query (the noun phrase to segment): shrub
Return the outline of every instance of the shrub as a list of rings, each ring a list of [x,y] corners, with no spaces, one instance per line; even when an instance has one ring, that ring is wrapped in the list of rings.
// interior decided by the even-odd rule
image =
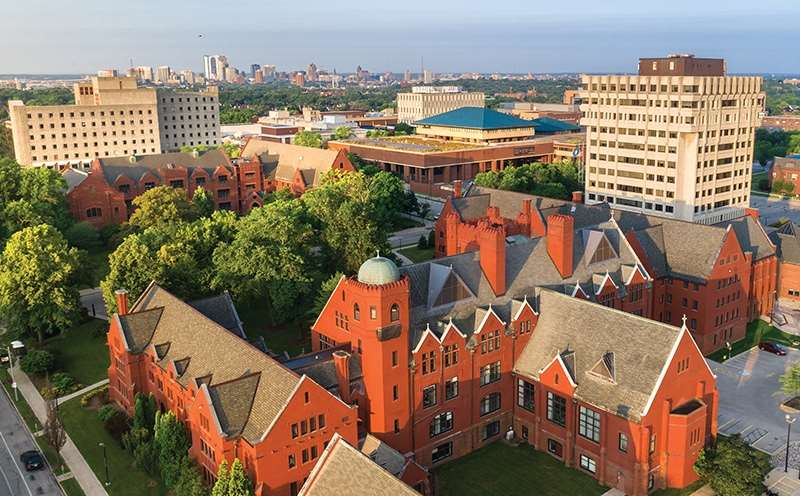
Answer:
[[[158,452],[155,443],[152,441],[147,441],[140,444],[134,449],[133,454],[134,462],[135,466],[146,472],[149,475],[155,475],[158,471]]]
[[[109,406],[115,411],[113,413],[108,413],[106,418],[103,422],[106,430],[111,436],[121,444],[124,434],[128,432],[130,428],[130,421],[127,415],[123,412],[110,405],[107,405],[100,409],[102,410]]]
[[[115,415],[119,411],[114,405],[108,404],[100,408],[97,413],[97,416],[100,421],[104,423],[110,418]]]
[[[425,235],[421,235],[419,239],[417,247],[420,249],[427,249],[428,247],[428,241],[426,236]]]
[[[715,447],[703,449],[695,464],[695,469],[700,478],[709,485],[714,492],[721,495],[756,496],[763,494],[766,488],[763,482],[765,477],[772,467],[768,455],[753,448],[744,442],[738,434],[729,438],[718,436]]]
[[[429,232],[428,237],[428,247],[433,249],[436,245],[435,244],[435,229],[433,229]]]
[[[59,372],[52,375],[50,380],[52,388],[58,396],[63,396],[71,393],[80,388],[80,384],[77,383],[73,377],[63,372]]]
[[[95,227],[87,222],[79,222],[74,224],[66,230],[65,237],[70,245],[82,249],[86,250],[99,247],[101,244],[101,239],[100,234]]]
[[[765,178],[763,178],[758,181],[758,189],[761,191],[767,192],[770,190],[769,179]]]
[[[105,397],[108,391],[108,385],[104,385],[83,395],[80,400],[81,407],[87,407],[91,403],[93,399],[97,398],[101,398],[105,404],[106,400]]]
[[[40,375],[40,376],[52,371],[55,363],[55,358],[52,353],[45,350],[30,350],[20,361],[20,365],[23,371],[29,374]]]

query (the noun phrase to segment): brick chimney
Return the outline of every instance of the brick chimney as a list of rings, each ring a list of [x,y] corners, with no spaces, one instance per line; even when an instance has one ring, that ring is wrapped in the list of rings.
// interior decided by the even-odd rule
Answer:
[[[572,194],[572,202],[575,203],[583,203],[583,192],[581,191],[573,191]]]
[[[538,208],[534,208],[531,212],[530,221],[530,237],[541,237],[545,235],[546,229],[544,224],[544,220],[541,213]]]
[[[531,205],[532,203],[530,199],[524,199],[522,203],[522,211],[523,215],[525,215],[527,219],[530,219],[531,209]]]
[[[744,209],[744,212],[747,217],[748,216],[752,217],[754,220],[758,221],[759,217],[759,210],[756,208],[752,208],[748,207]]]
[[[119,289],[115,291],[115,295],[117,310],[118,315],[126,315],[128,312],[128,294],[127,290],[123,289]]]
[[[338,384],[339,394],[344,403],[351,404],[350,385],[350,378],[349,363],[351,355],[347,352],[342,350],[338,350],[332,353]]]
[[[488,206],[487,209],[486,215],[488,218],[490,223],[496,224],[497,223],[502,223],[502,218],[501,220],[500,214],[499,207],[495,206]]]
[[[573,217],[569,215],[555,214],[547,217],[547,233],[546,238],[548,254],[562,277],[567,278],[573,274],[573,253],[574,221]]]
[[[460,198],[462,195],[462,181],[460,180],[457,180],[453,181],[453,189],[454,191],[453,196],[456,198]]]
[[[505,271],[506,267],[505,238],[505,234],[503,228],[489,227],[482,227],[478,234],[480,265],[484,275],[488,281],[496,295],[503,295],[506,291],[506,276]]]

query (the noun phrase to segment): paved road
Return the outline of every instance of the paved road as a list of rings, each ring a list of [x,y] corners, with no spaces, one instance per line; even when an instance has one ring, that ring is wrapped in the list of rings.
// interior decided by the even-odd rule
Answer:
[[[100,288],[91,288],[91,289],[80,290],[80,298],[82,306],[85,308],[90,315],[96,318],[104,320],[108,320],[108,315],[107,317],[104,301],[102,297],[102,292]]]
[[[788,218],[796,223],[800,223],[800,200],[781,199],[756,195],[751,195],[750,204],[752,208],[757,208],[763,225],[767,226],[784,217]]]
[[[721,433],[730,435],[738,433],[754,446],[768,453],[776,453],[780,450],[784,450],[786,445],[786,424],[784,419],[785,413],[778,408],[787,397],[781,391],[779,378],[791,364],[800,362],[800,351],[789,349],[786,357],[780,357],[756,349],[752,349],[721,364],[710,360],[709,364],[716,375],[719,394],[718,428]]]
[[[32,496],[37,495],[64,496],[50,469],[30,473],[26,472],[19,461],[19,455],[25,451],[37,448],[27,428],[16,412],[4,391],[0,391],[0,496]]]

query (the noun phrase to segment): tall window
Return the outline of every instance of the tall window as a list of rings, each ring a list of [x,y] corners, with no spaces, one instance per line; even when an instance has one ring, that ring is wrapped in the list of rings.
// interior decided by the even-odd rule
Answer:
[[[643,284],[636,284],[628,287],[629,295],[629,301],[632,303],[640,301],[642,298]]]
[[[356,302],[353,307],[353,312],[354,320],[358,321],[359,319],[360,321],[360,309],[358,304]]]
[[[391,321],[395,322],[400,320],[400,312],[399,307],[397,304],[393,304],[390,309],[390,317]]]
[[[481,368],[480,385],[483,386],[500,380],[500,360],[491,364],[489,364]]]
[[[499,392],[494,392],[481,399],[480,406],[480,416],[486,415],[495,411],[499,410],[501,405],[501,396]]]
[[[500,349],[500,330],[495,330],[495,331],[487,333],[481,335],[481,353],[483,354],[494,351]]]
[[[590,409],[580,406],[579,409],[579,434],[583,437],[591,440],[595,442],[600,442],[600,414]]]
[[[453,429],[453,416],[452,412],[444,412],[435,416],[432,420],[430,424],[430,437],[434,437],[441,434],[449,431]]]
[[[534,385],[526,381],[520,379],[518,380],[517,397],[518,406],[530,411],[534,411]]]
[[[445,400],[449,400],[458,396],[458,377],[454,377],[446,382],[445,385]]]
[[[565,426],[566,422],[566,399],[551,392],[547,392],[547,419],[561,426]]]
[[[437,402],[437,385],[433,384],[423,389],[423,408],[433,407]]]
[[[452,345],[448,345],[443,347],[444,362],[444,366],[447,367],[458,364],[458,347],[457,343]]]
[[[618,446],[619,451],[626,453],[627,453],[628,449],[628,439],[627,435],[623,433],[619,433]]]
[[[422,375],[434,372],[436,369],[436,351],[432,351],[428,353],[422,353]]]

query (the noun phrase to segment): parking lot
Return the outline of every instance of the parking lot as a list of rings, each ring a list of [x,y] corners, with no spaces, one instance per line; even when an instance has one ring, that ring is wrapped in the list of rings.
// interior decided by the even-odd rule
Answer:
[[[726,435],[741,434],[746,441],[755,447],[771,454],[776,454],[785,449],[787,425],[785,421],[785,413],[779,407],[786,398],[780,388],[779,378],[792,363],[800,362],[800,351],[789,349],[786,356],[781,357],[761,351],[756,348],[735,357],[721,364],[713,361],[708,362],[717,377],[717,383],[719,391],[719,403],[718,426],[719,432]],[[800,422],[795,427],[794,439],[800,439]]]

